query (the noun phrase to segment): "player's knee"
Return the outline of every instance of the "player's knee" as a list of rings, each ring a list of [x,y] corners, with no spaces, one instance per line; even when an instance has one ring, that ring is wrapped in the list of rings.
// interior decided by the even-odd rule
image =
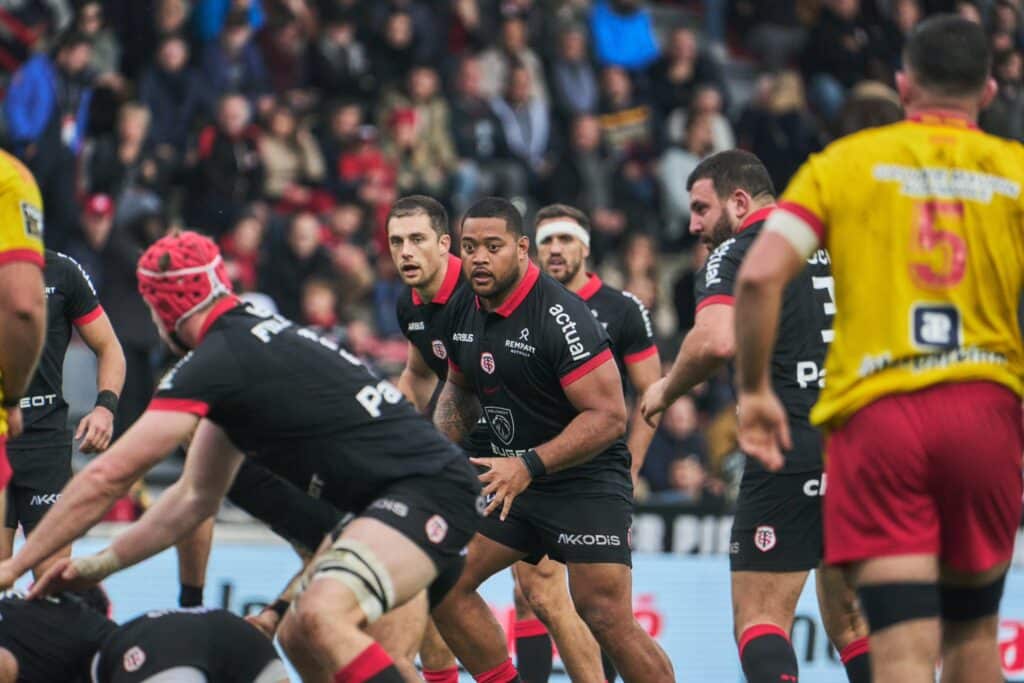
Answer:
[[[872,584],[860,586],[857,591],[860,603],[872,633],[877,633],[891,627],[913,620],[934,619],[940,617],[940,600],[938,587],[935,583],[921,582]]]
[[[559,590],[559,587],[543,581],[536,581],[520,586],[529,609],[542,621],[546,622],[561,611],[573,609],[566,590]]]
[[[603,642],[605,638],[610,636],[623,627],[627,627],[634,621],[631,608],[624,610],[622,605],[612,595],[598,594],[591,594],[584,596],[577,596],[575,607],[580,616],[596,637]]]
[[[17,660],[9,650],[0,647],[0,683],[15,683],[18,678],[19,670]]]

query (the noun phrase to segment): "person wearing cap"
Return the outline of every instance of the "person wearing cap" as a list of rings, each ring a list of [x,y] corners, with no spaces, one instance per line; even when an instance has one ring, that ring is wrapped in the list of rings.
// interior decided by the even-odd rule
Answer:
[[[44,274],[47,318],[45,342],[38,367],[18,405],[22,414],[23,432],[8,443],[8,454],[13,473],[7,494],[5,525],[0,532],[0,559],[10,558],[19,525],[27,537],[55,502],[72,475],[73,438],[78,441],[82,453],[101,453],[111,442],[114,420],[126,373],[125,356],[109,319],[100,304],[89,276],[78,262],[66,254],[46,249]],[[96,382],[97,394],[94,408],[80,420],[74,434],[68,427],[68,405],[63,396],[63,366],[73,328],[97,358]],[[38,577],[53,560],[71,554],[68,546],[46,562],[33,567]],[[100,195],[91,202],[93,210],[105,210]]]
[[[183,358],[164,376],[146,413],[104,454],[94,460],[68,484],[52,510],[14,558],[0,564],[0,588],[11,585],[24,572],[88,530],[131,483],[183,442],[190,441],[184,472],[143,516],[98,554],[59,561],[34,585],[32,597],[93,584],[174,544],[215,512],[245,457],[255,458],[275,474],[356,517],[324,544],[303,577],[299,595],[286,611],[279,633],[280,642],[304,680],[398,683],[403,680],[389,654],[362,629],[426,590],[433,605],[441,600],[458,579],[466,560],[461,553],[480,524],[480,484],[461,450],[449,442],[387,380],[380,380],[349,352],[288,320],[243,303],[234,294],[219,251],[212,240],[193,232],[175,232],[155,242],[141,257],[137,271],[139,288],[163,340]]]

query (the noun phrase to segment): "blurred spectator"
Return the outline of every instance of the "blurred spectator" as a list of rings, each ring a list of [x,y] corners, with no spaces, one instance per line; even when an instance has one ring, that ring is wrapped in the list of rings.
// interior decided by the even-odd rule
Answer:
[[[635,96],[633,84],[629,74],[622,67],[610,66],[604,68],[601,73],[601,94],[600,117],[603,139],[607,152],[615,159],[620,159],[633,152],[647,150],[653,147],[654,118],[651,108]]]
[[[734,27],[739,34],[744,37],[744,44],[754,55],[758,62],[768,69],[784,69],[801,50],[806,40],[806,33],[798,7],[800,0],[772,0],[768,2],[761,0],[735,0],[733,4],[735,17]]]
[[[889,70],[898,70],[902,63],[902,53],[905,43],[914,27],[923,19],[924,13],[919,0],[894,0],[889,15],[879,28],[882,34],[881,39],[877,43],[877,47],[886,49],[886,54],[882,55]]]
[[[721,102],[720,111],[727,109],[724,99],[727,89],[720,68],[712,58],[700,52],[697,37],[693,30],[686,27],[678,27],[671,32],[665,54],[649,69],[649,79],[651,83],[651,99],[660,120],[665,120],[675,112],[684,111],[691,106],[698,90],[703,87],[712,87],[718,90]]]
[[[559,35],[558,51],[551,64],[551,87],[553,92],[554,104],[558,113],[566,119],[570,119],[576,115],[596,113],[599,93],[596,75],[587,52],[586,34],[583,28],[575,25],[567,28]]]
[[[247,99],[240,94],[230,94],[221,98],[218,108],[216,124],[208,126],[200,133],[198,144],[198,162],[191,195],[193,202],[193,224],[217,236],[228,227],[247,203],[260,198],[264,187],[265,171],[259,151],[260,130],[251,122],[251,107]]]
[[[993,20],[994,48],[998,50],[1013,49],[1024,49],[1024,23],[1021,19],[1021,12],[1020,3],[1013,0],[997,0],[993,12]],[[1005,37],[1005,42],[1000,41],[1000,37]]]
[[[261,258],[261,251],[265,229],[263,222],[254,214],[241,215],[234,225],[220,240],[220,248],[229,277],[236,291],[242,293],[256,290],[258,283],[258,270]]]
[[[872,58],[872,51],[879,47],[872,44],[869,31],[861,16],[860,0],[824,0],[822,10],[816,23],[812,26],[803,55],[803,71],[808,80],[810,99],[816,111],[828,122],[833,121],[845,99],[847,90],[868,76]]]
[[[841,137],[868,128],[894,123],[905,117],[898,94],[886,85],[871,81],[866,81],[859,84],[854,88],[839,114],[835,129],[835,137]]]
[[[451,0],[447,15],[447,52],[451,55],[464,57],[484,49],[490,41],[490,33],[486,24],[489,17],[482,12],[478,0]]]
[[[357,128],[355,136],[347,146],[343,148],[337,160],[338,183],[351,189],[352,193],[370,209],[374,223],[374,236],[382,247],[386,248],[385,227],[385,220],[391,204],[397,199],[397,170],[378,144],[378,136],[375,126],[362,125]]]
[[[221,37],[223,33],[229,30],[232,20],[240,21],[252,31],[257,31],[262,28],[265,22],[265,14],[263,10],[262,0],[197,0],[192,17],[196,32],[200,40],[204,43],[216,40]]]
[[[712,127],[713,153],[735,148],[736,144],[735,137],[732,126],[723,110],[723,103],[720,92],[715,86],[703,86],[697,90],[690,109],[695,114],[704,114],[710,116]],[[668,119],[665,123],[665,132],[668,143],[680,143],[684,140],[686,123],[690,114],[687,110],[677,109]]]
[[[705,467],[698,456],[692,454],[672,461],[668,470],[668,488],[651,494],[646,501],[651,504],[669,504],[699,507],[704,513],[720,513],[725,511],[725,499],[717,489],[722,488],[709,481]]]
[[[323,229],[320,240],[329,250],[341,244],[350,244],[358,246],[366,245],[368,235],[366,210],[355,198],[342,199],[328,211],[325,218],[326,224]]]
[[[511,72],[517,68],[525,68],[529,73],[534,95],[539,99],[547,100],[548,96],[542,63],[537,55],[527,44],[526,22],[516,14],[505,18],[501,25],[500,42],[480,54],[481,79],[481,89],[486,97],[496,97],[507,90],[512,77]]]
[[[977,5],[971,0],[961,0],[955,3],[955,10],[960,16],[980,25],[984,23],[982,14]]]
[[[457,215],[463,214],[475,200],[482,196],[496,194],[507,197],[522,197],[526,193],[528,178],[522,163],[512,158],[505,139],[502,124],[481,92],[479,61],[474,57],[465,57],[460,64],[455,93],[452,102],[452,130],[458,165],[453,175],[452,201]]]
[[[217,97],[229,92],[237,92],[247,96],[255,105],[258,98],[270,92],[270,85],[263,57],[252,39],[252,31],[247,12],[233,12],[228,18],[220,39],[207,45],[204,52],[202,69],[213,95]]]
[[[92,49],[92,57],[90,65],[94,73],[101,76],[112,75],[120,79],[119,73],[120,59],[120,47],[114,32],[104,25],[104,12],[102,3],[97,0],[90,0],[78,6],[75,19],[75,29],[91,41]]]
[[[326,210],[333,203],[332,196],[320,188],[325,179],[325,161],[311,132],[297,121],[294,112],[286,106],[277,106],[270,115],[267,130],[260,139],[259,148],[263,166],[265,170],[264,195],[275,203],[278,210],[284,212],[307,210],[318,213]]]
[[[785,188],[790,178],[807,156],[821,147],[821,133],[813,119],[809,116],[802,81],[796,72],[786,70],[767,81],[760,98],[755,100],[742,116],[737,128],[740,146],[751,151],[762,160],[769,172],[776,188]]]
[[[376,260],[376,272],[372,287],[372,293],[373,317],[378,336],[382,338],[397,338],[402,336],[396,313],[396,304],[399,296],[406,291],[392,259],[385,256]]]
[[[370,24],[372,29],[379,32],[382,28],[386,31],[389,20],[397,13],[405,14],[409,19],[414,38],[414,58],[418,63],[434,62],[439,55],[443,34],[436,20],[434,5],[442,4],[432,0],[428,2],[423,0],[377,0],[369,4]]]
[[[197,119],[210,113],[210,103],[203,79],[189,64],[189,48],[183,37],[173,34],[162,39],[157,50],[155,63],[144,72],[139,84],[139,99],[149,110],[152,116],[150,138],[156,146],[166,145],[172,149],[176,160],[184,159],[189,136]]]
[[[312,49],[310,78],[312,85],[327,93],[346,93],[350,96],[368,98],[375,88],[375,79],[367,47],[358,38],[356,21],[351,13],[335,9],[336,5],[331,5],[326,14],[324,28]]]
[[[504,137],[511,152],[537,176],[545,174],[549,163],[551,135],[551,123],[548,104],[535,90],[531,72],[527,67],[518,64],[513,66],[509,74],[504,96],[490,99],[491,106],[501,124]]]
[[[114,201],[109,195],[97,194],[88,197],[83,204],[80,214],[79,229],[68,245],[67,253],[79,263],[89,275],[97,292],[103,289],[103,265],[102,254],[110,237],[114,222]]]
[[[996,97],[986,110],[981,113],[980,122],[982,128],[990,133],[1013,139],[1024,141],[1024,53],[1016,50],[1007,50],[996,55],[993,64],[993,75],[999,87]]]
[[[713,125],[712,115],[704,113],[696,113],[687,119],[684,140],[682,146],[672,146],[664,152],[659,162],[657,172],[662,191],[663,210],[665,217],[663,237],[668,241],[677,242],[685,240],[690,213],[690,196],[686,185],[687,179],[703,158],[711,154],[714,148]]]
[[[318,330],[330,330],[339,324],[339,303],[336,285],[329,280],[315,279],[310,279],[303,285],[301,304],[301,316],[299,320],[302,325]]]
[[[600,64],[618,66],[631,70],[645,69],[658,58],[659,54],[652,18],[649,12],[641,7],[641,0],[595,0],[590,17],[590,25],[596,55]]]
[[[259,290],[272,298],[283,316],[291,320],[301,320],[301,303],[303,287],[308,280],[316,278],[332,281],[336,278],[330,255],[320,243],[321,226],[316,216],[307,212],[294,215],[288,228],[286,242],[280,249],[272,250],[266,263],[260,272]]]
[[[118,203],[126,201],[126,194],[141,191],[150,192],[159,198],[166,193],[169,181],[167,164],[158,155],[149,137],[150,111],[140,103],[130,102],[122,106],[119,113],[116,135],[104,137],[88,143],[83,151],[81,166],[84,172],[80,179],[86,194],[104,194],[115,198]]]
[[[640,474],[647,482],[652,492],[663,491],[671,487],[669,471],[672,462],[693,453],[702,462],[706,457],[706,445],[702,436],[698,429],[698,415],[694,400],[689,396],[684,396],[668,407],[651,443]]]
[[[308,85],[310,80],[308,52],[308,37],[301,21],[294,13],[288,12],[283,18],[270,22],[260,33],[258,39],[260,49],[266,69],[270,86],[279,95],[294,98],[300,90]]]
[[[82,147],[88,127],[89,108],[93,90],[89,66],[92,56],[91,42],[80,33],[70,33],[61,39],[51,56],[43,51],[27,61],[14,75],[3,104],[7,133],[15,154],[25,161],[40,187],[43,203],[46,208],[47,246],[58,250],[64,248],[77,220],[75,202],[75,156]]]
[[[408,13],[396,10],[388,16],[383,31],[376,40],[371,55],[374,70],[380,89],[389,86],[399,87],[406,79],[409,72],[417,60],[415,40],[419,38],[415,33],[412,19]]]

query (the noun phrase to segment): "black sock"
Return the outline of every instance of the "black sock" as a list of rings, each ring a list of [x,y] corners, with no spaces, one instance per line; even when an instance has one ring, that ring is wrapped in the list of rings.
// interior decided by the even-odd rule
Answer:
[[[185,584],[180,584],[179,601],[179,606],[185,608],[202,606],[203,602],[203,598],[204,586],[193,586]]]
[[[840,657],[846,671],[847,677],[850,683],[871,683],[870,655],[867,637],[852,642],[841,651]]]
[[[615,683],[617,676],[617,671],[613,662],[606,652],[602,648],[601,652],[602,664],[604,672],[606,683]]]
[[[546,629],[539,620],[533,619],[516,622],[514,630],[516,655],[516,666],[523,681],[527,683],[546,683],[551,675],[553,654],[552,649],[552,641]]]
[[[747,628],[741,636],[739,646],[742,667],[748,683],[796,683],[798,679],[798,665],[794,651],[787,635],[778,626],[767,624],[760,624]]]

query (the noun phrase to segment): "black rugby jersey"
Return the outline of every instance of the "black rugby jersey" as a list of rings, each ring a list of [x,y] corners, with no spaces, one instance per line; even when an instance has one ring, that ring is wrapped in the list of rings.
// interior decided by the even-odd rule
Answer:
[[[241,618],[225,610],[198,607],[155,611],[144,614],[122,625],[105,641],[92,666],[94,679],[101,683],[113,681],[144,681],[159,672],[178,667],[192,667],[204,672],[209,680],[221,683],[250,683],[278,656],[271,640]]]
[[[9,443],[14,448],[41,445],[51,446],[69,443],[72,435],[67,426],[68,405],[62,394],[63,366],[73,326],[81,326],[98,318],[103,312],[89,277],[78,263],[69,256],[48,249],[45,253],[45,267],[44,274],[47,310],[47,328],[44,346],[38,366],[27,391],[20,404],[23,413],[24,433]]]
[[[577,293],[589,306],[594,316],[604,328],[610,339],[611,347],[622,377],[624,388],[628,386],[627,365],[638,362],[656,354],[657,350],[650,313],[638,298],[630,292],[618,290],[607,285],[596,274],[590,274],[589,280]]]
[[[784,472],[799,472],[820,469],[822,465],[822,449],[821,434],[809,423],[809,414],[824,383],[824,362],[828,344],[831,340],[835,306],[832,296],[834,288],[828,252],[822,249],[811,256],[804,271],[789,284],[784,292],[778,332],[771,362],[771,376],[773,389],[787,411],[793,443],[793,450],[785,453]],[[758,210],[746,219],[735,236],[723,243],[712,252],[696,278],[695,291],[698,311],[709,305],[719,303],[731,305],[737,277],[743,258],[760,233],[772,207]],[[755,459],[747,458],[747,468],[758,469],[762,467]]]
[[[583,301],[531,262],[520,285],[498,309],[489,313],[480,308],[476,297],[461,298],[448,342],[450,362],[463,374],[480,402],[491,431],[491,453],[500,456],[517,456],[556,437],[579,414],[562,389],[613,358],[607,334]],[[624,441],[620,439],[586,463],[535,479],[530,488],[537,491],[585,496],[589,493],[621,495],[631,500],[630,457]]]
[[[462,272],[462,261],[449,253],[445,277],[441,286],[430,302],[424,302],[416,290],[408,287],[399,297],[396,306],[396,312],[403,334],[418,351],[441,383],[446,380],[448,368],[448,354],[445,339],[450,334],[452,313],[456,307],[452,300],[465,296],[472,296],[471,290]],[[490,449],[490,436],[485,422],[481,422],[460,445],[471,454],[486,455]]]
[[[89,680],[90,660],[104,641],[116,628],[116,624],[75,598],[64,595],[29,601],[15,590],[0,594],[0,646],[12,652],[19,665],[18,683],[84,683]]]
[[[149,409],[188,412],[208,419],[220,426],[238,449],[314,497],[321,497],[344,511],[359,511],[378,496],[380,489],[403,477],[437,474],[449,463],[466,457],[436,430],[426,417],[418,413],[395,386],[374,376],[358,359],[339,346],[287,320],[228,296],[215,304],[202,329],[197,347],[170,369],[159,384]]]

